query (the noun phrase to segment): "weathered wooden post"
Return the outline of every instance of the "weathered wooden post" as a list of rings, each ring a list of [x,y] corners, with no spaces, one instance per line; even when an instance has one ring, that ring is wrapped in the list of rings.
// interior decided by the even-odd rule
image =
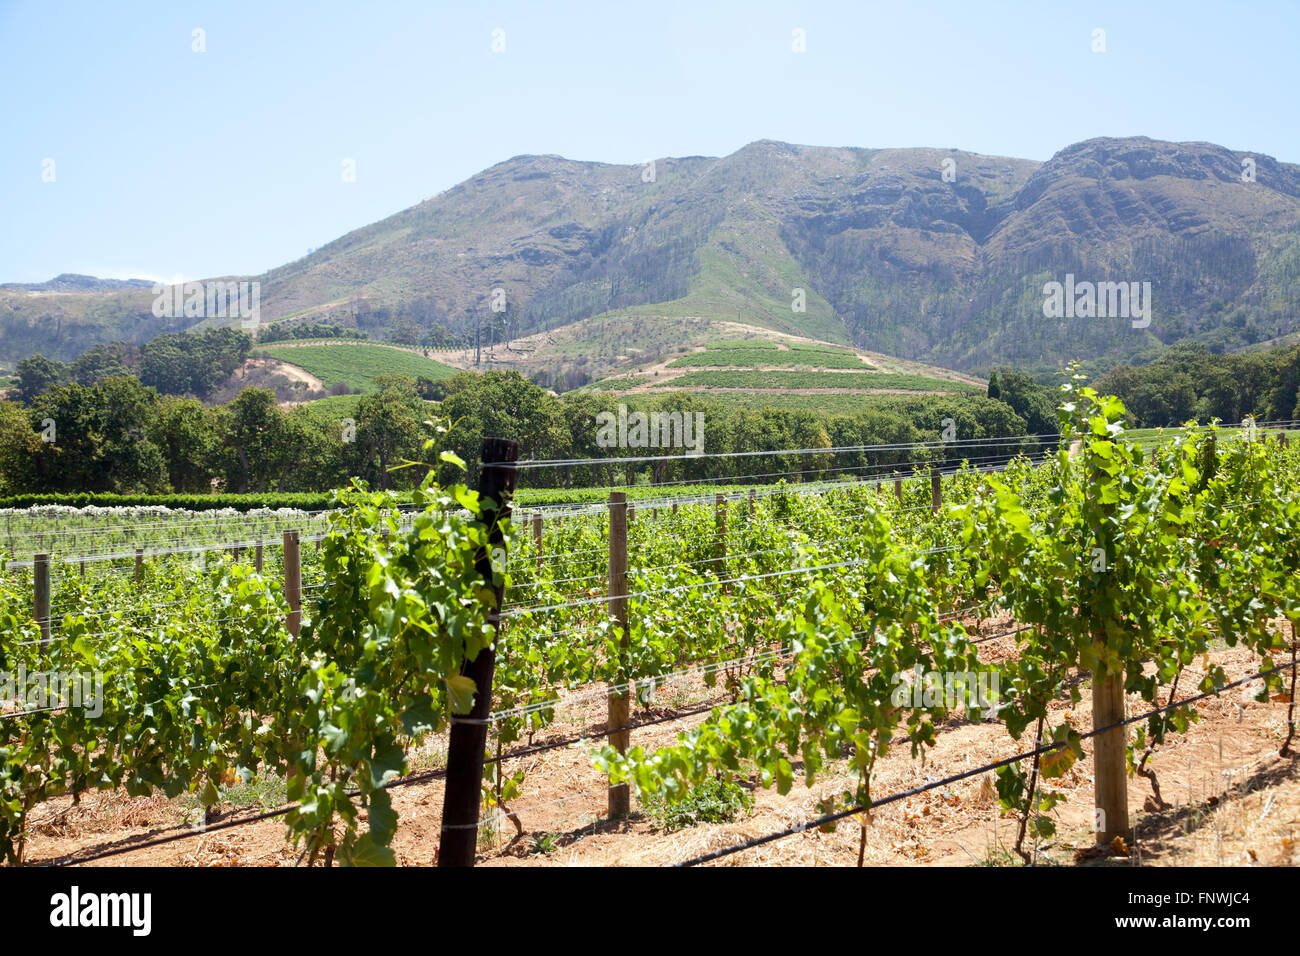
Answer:
[[[609,506],[609,571],[608,592],[610,606],[609,613],[622,632],[621,645],[625,649],[628,643],[627,586],[627,518],[629,510],[624,492],[611,492]],[[630,732],[622,729],[629,723],[631,693],[629,688],[619,693],[610,693],[608,700],[608,738],[611,746],[621,753],[625,753],[630,743]],[[630,810],[630,793],[627,783],[608,788],[608,818],[615,819],[626,817]]]
[[[715,494],[715,525],[718,556],[718,572],[720,579],[726,576],[726,557],[727,547],[726,543],[727,525],[727,519],[726,498],[724,494]]]
[[[299,635],[301,628],[301,570],[299,532],[295,530],[287,530],[283,532],[284,584],[284,593],[290,608],[290,613],[287,620],[287,629],[295,638]]]
[[[1124,674],[1122,667],[1117,674],[1108,670],[1094,671],[1092,685],[1092,726],[1094,731],[1112,728],[1093,737],[1095,828],[1100,842],[1111,844],[1117,836],[1130,840],[1127,794],[1127,725],[1122,724],[1125,718]],[[1097,661],[1107,661],[1105,631],[1099,627],[1093,627],[1092,640]],[[1100,528],[1093,526],[1094,543],[1100,543]],[[1106,561],[1112,560],[1112,555],[1106,554]]]
[[[439,866],[474,866],[478,835],[484,753],[486,745],[495,665],[495,643],[500,633],[500,614],[505,587],[495,584],[494,557],[498,566],[505,566],[505,546],[501,523],[509,518],[511,498],[515,489],[518,442],[497,438],[483,438],[480,454],[481,468],[479,473],[480,519],[489,529],[487,546],[477,555],[476,570],[494,589],[497,610],[493,613],[494,645],[483,649],[463,666],[463,675],[475,681],[475,698],[469,714],[453,719],[449,737],[446,785],[444,798]]]
[[[51,635],[50,618],[50,555],[45,553],[35,555],[33,561],[34,583],[34,617],[41,630],[40,649],[42,656],[46,651]]]

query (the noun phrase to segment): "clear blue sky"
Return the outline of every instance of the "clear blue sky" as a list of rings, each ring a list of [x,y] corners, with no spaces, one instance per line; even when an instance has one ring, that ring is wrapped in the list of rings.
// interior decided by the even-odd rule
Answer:
[[[763,137],[817,145],[950,147],[1043,160],[1070,143],[1098,135],[1144,135],[1171,140],[1203,140],[1299,163],[1300,3],[1120,2],[731,2],[368,2],[56,3],[0,1],[0,281],[41,281],[61,272],[144,278],[258,273],[452,186],[487,166],[525,152],[625,163],[669,155],[722,155]],[[1105,29],[1106,53],[1091,52],[1093,28]],[[806,53],[791,51],[795,28],[806,30]],[[356,161],[356,182],[340,179],[345,157]],[[195,28],[205,30],[206,53],[192,52]],[[54,159],[55,182],[41,182],[45,159]],[[505,53],[492,52],[493,32],[505,32]]]

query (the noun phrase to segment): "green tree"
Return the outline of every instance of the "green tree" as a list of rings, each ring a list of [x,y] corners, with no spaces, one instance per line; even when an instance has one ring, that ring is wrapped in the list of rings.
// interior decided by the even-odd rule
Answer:
[[[151,493],[164,491],[168,477],[163,452],[148,436],[160,407],[158,394],[129,376],[116,376],[92,386],[74,384],[52,388],[34,402],[31,411],[34,428],[43,428],[45,422],[53,422],[54,442],[43,443],[35,462],[38,482],[42,490],[78,492]]]
[[[15,368],[18,387],[18,396],[25,404],[31,404],[35,398],[61,382],[67,374],[68,369],[63,363],[49,359],[38,353],[18,361]]]
[[[386,491],[397,478],[397,483],[409,486],[420,481],[424,476],[411,468],[390,476],[390,470],[404,460],[416,459],[421,447],[421,425],[426,416],[425,403],[416,392],[414,383],[410,379],[394,376],[380,376],[374,380],[380,391],[364,396],[358,403],[356,415],[356,474]]]
[[[31,419],[26,409],[15,402],[0,402],[0,494],[14,494],[33,490],[34,460],[41,450],[42,443],[37,430],[33,428]]]
[[[150,432],[153,440],[164,452],[169,485],[174,492],[209,492],[215,474],[214,461],[218,446],[213,420],[198,400],[169,396],[162,399],[158,415],[153,422]]]
[[[277,406],[273,391],[261,388],[247,388],[217,416],[218,432],[222,448],[221,469],[227,489],[234,492],[265,491],[276,485],[289,466],[294,452],[292,431],[287,415]]]

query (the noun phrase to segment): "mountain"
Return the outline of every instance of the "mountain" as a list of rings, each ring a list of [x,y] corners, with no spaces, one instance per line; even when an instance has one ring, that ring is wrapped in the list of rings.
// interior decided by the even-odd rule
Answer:
[[[72,273],[63,273],[44,283],[10,283],[0,284],[0,289],[15,291],[40,292],[91,292],[114,291],[126,289],[143,289],[152,288],[154,281],[142,279],[129,279],[125,280],[107,279]]]
[[[531,334],[542,362],[549,332],[579,323],[601,332],[564,335],[589,343],[605,368],[658,349],[688,326],[701,342],[721,323],[739,323],[965,370],[1007,363],[1043,369],[1072,358],[1141,359],[1176,341],[1192,338],[1217,349],[1234,349],[1300,332],[1300,166],[1207,143],[1172,143],[1136,137],[1093,139],[1064,148],[1045,163],[944,149],[825,148],[760,140],[728,156],[662,159],[647,167],[578,162],[555,156],[517,156],[409,209],[358,230],[260,277],[263,321],[334,318],[398,340],[445,346],[473,341],[476,324],[484,342]],[[0,359],[44,341],[47,355],[84,340],[83,325],[108,324],[113,311],[140,307],[134,297],[104,306],[115,293],[62,294],[0,290]],[[1071,281],[1150,283],[1151,322],[1145,327],[1122,318],[1045,318],[1044,284]],[[803,312],[791,307],[801,289]]]

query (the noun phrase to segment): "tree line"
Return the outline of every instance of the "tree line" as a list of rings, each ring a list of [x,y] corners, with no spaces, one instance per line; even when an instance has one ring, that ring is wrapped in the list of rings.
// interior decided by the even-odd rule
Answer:
[[[1284,346],[1259,352],[1218,354],[1197,343],[1179,343],[1148,364],[1140,366],[1120,365],[1100,376],[1096,387],[1104,394],[1114,394],[1124,402],[1134,425],[1148,427],[1178,426],[1192,419],[1204,425],[1214,419],[1227,423],[1238,423],[1251,415],[1259,421],[1288,421],[1300,418],[1300,345]]]
[[[28,405],[55,386],[73,384],[89,388],[113,377],[130,376],[161,394],[206,397],[222,384],[248,356],[252,346],[252,337],[237,329],[226,327],[195,333],[163,333],[139,346],[118,342],[96,345],[68,364],[37,354],[20,359],[15,368],[18,399]]]
[[[206,408],[197,398],[168,395],[130,375],[113,375],[86,386],[76,381],[52,385],[26,402],[0,401],[0,495],[51,492],[178,493],[326,491],[358,478],[377,488],[406,488],[421,480],[423,469],[391,470],[406,460],[423,461],[432,418],[450,423],[439,447],[459,453],[476,479],[479,446],[484,435],[518,439],[524,459],[598,459],[598,463],[531,469],[524,482],[534,487],[561,488],[628,483],[715,480],[751,475],[756,482],[834,477],[894,466],[904,473],[921,460],[955,465],[963,454],[944,447],[950,441],[1000,438],[975,452],[986,460],[1035,447],[1025,436],[1055,431],[1051,400],[1029,377],[1003,370],[998,395],[890,397],[855,414],[736,408],[689,392],[647,397],[590,391],[556,397],[515,372],[461,373],[437,385],[441,401],[431,401],[412,380],[397,376],[379,377],[374,391],[345,406],[330,403],[279,407],[271,390],[247,387],[230,403]],[[603,447],[597,440],[600,413],[617,414],[620,402],[633,411],[703,415],[703,456],[691,456],[688,448]],[[717,458],[716,453],[880,445],[906,446],[885,450]],[[913,442],[934,442],[918,452]]]

